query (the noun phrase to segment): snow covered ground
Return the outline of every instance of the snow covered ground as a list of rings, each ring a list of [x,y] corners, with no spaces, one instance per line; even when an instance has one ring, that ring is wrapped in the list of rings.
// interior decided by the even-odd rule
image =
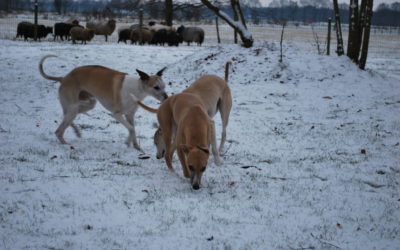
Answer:
[[[0,249],[400,249],[400,81],[399,68],[385,67],[381,65],[400,65],[394,61],[370,58],[368,71],[361,71],[344,56],[320,56],[300,44],[290,43],[285,46],[283,63],[278,63],[279,53],[278,42],[257,43],[250,50],[234,45],[181,46],[177,48],[93,43],[85,46],[46,42],[41,43],[0,40]],[[64,137],[71,145],[61,145],[53,134],[62,116],[57,94],[58,84],[44,79],[38,73],[38,62],[45,54],[58,54],[60,59],[47,59],[44,70],[52,75],[63,75],[78,65],[98,64],[134,74],[136,67],[151,74],[168,65],[163,81],[173,84],[167,88],[169,93],[177,93],[206,72],[222,76],[226,60],[234,62],[229,82],[234,101],[228,129],[228,141],[223,166],[217,167],[210,161],[200,190],[194,191],[183,177],[177,157],[173,162],[179,177],[167,170],[164,160],[157,160],[152,142],[154,115],[141,110],[137,114],[136,128],[141,146],[152,158],[145,160],[138,159],[138,152],[125,146],[126,128],[116,123],[100,105],[86,115],[82,115],[75,121],[82,129],[83,137],[77,139],[70,128]],[[218,138],[221,126],[218,114],[215,118]],[[159,103],[149,98],[144,102],[154,107]]]

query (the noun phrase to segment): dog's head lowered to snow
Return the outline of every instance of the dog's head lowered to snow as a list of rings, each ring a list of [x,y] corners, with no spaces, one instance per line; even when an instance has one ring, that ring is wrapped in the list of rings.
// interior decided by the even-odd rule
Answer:
[[[161,101],[164,101],[168,96],[165,91],[165,84],[163,80],[162,79],[162,74],[163,72],[166,68],[165,67],[159,71],[154,75],[150,76],[146,73],[142,71],[138,70],[136,70],[140,77],[141,83],[142,81],[144,91],[149,95]]]
[[[207,147],[201,146],[200,145],[196,146],[180,145],[181,150],[182,150],[185,155],[186,161],[187,166],[190,172],[191,184],[193,189],[197,190],[200,188],[201,180],[202,176],[205,171],[207,166],[210,153]]]

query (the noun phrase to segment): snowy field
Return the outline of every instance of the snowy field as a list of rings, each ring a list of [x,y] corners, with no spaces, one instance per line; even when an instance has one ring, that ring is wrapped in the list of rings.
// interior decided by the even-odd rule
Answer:
[[[386,51],[390,58],[370,56],[366,71],[361,71],[345,57],[315,55],[316,50],[299,43],[285,43],[283,64],[278,63],[280,45],[275,42],[258,42],[249,50],[234,45],[181,46],[177,48],[93,43],[85,46],[48,42],[41,43],[0,40],[0,249],[400,249],[400,81],[399,50]],[[49,75],[64,75],[77,65],[98,64],[134,74],[136,68],[153,74],[167,65],[164,77],[168,93],[178,93],[200,76],[207,73],[223,76],[224,63],[229,59],[234,63],[229,82],[234,100],[228,128],[228,139],[223,166],[217,167],[211,160],[203,178],[201,190],[192,190],[188,180],[184,178],[176,156],[173,162],[179,177],[167,170],[164,160],[157,160],[152,142],[154,115],[139,109],[136,128],[141,146],[152,158],[141,161],[138,152],[125,146],[126,129],[112,119],[107,111],[100,105],[86,115],[79,116],[76,122],[82,130],[83,138],[77,138],[69,128],[64,137],[71,145],[61,145],[53,134],[63,115],[56,95],[59,84],[43,79],[38,72],[38,62],[45,54],[57,54],[59,59],[48,59],[43,67]],[[144,102],[154,107],[159,103],[150,97]],[[218,114],[216,120],[218,142],[221,126]]]

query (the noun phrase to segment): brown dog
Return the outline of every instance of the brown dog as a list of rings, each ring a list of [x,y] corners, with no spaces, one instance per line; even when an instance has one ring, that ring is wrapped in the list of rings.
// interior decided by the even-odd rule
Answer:
[[[141,71],[137,70],[139,77],[134,77],[124,73],[100,66],[82,66],[74,69],[64,77],[48,76],[43,69],[43,64],[46,58],[57,57],[53,55],[47,55],[40,60],[39,67],[40,74],[46,79],[60,82],[59,95],[60,101],[63,109],[64,117],[62,122],[55,132],[57,137],[61,143],[66,144],[63,135],[66,129],[70,126],[73,128],[77,136],[80,137],[80,131],[73,121],[79,113],[84,113],[94,108],[97,99],[105,108],[111,112],[114,118],[128,129],[129,135],[126,141],[128,146],[132,145],[138,150],[143,152],[137,141],[134,125],[134,115],[137,110],[138,106],[132,99],[130,95],[134,95],[138,100],[142,100],[147,96],[152,96],[161,101],[165,100],[168,96],[165,91],[165,84],[161,78],[164,68],[155,75],[150,76]]]
[[[209,146],[212,145],[212,151],[216,166],[221,164],[216,144],[215,130],[214,121],[209,117],[213,117],[220,110],[223,125],[223,129],[220,150],[222,150],[224,142],[226,138],[226,129],[232,104],[230,90],[227,84],[229,66],[231,62],[227,62],[225,69],[225,81],[217,76],[213,75],[207,75],[202,77],[196,81],[189,87],[179,94],[172,96],[162,103],[158,110],[150,108],[138,101],[136,102],[143,108],[151,112],[157,113],[157,117],[160,125],[160,130],[156,130],[156,135],[162,135],[163,140],[155,139],[155,143],[160,143],[156,146],[165,145],[165,157],[167,166],[172,170],[172,157],[176,147],[185,177],[190,177],[193,189],[199,189],[202,175],[206,168],[209,156]]]

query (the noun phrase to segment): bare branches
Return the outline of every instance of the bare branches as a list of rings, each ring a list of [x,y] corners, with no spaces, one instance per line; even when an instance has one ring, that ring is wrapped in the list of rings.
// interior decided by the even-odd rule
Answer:
[[[210,3],[210,1],[206,0],[201,0],[202,3],[208,8],[225,21],[238,33],[243,43],[243,46],[247,48],[252,47],[253,43],[253,39],[251,33],[247,31],[247,30],[243,25],[243,24],[236,22],[229,17],[226,13],[222,11],[217,7]]]

